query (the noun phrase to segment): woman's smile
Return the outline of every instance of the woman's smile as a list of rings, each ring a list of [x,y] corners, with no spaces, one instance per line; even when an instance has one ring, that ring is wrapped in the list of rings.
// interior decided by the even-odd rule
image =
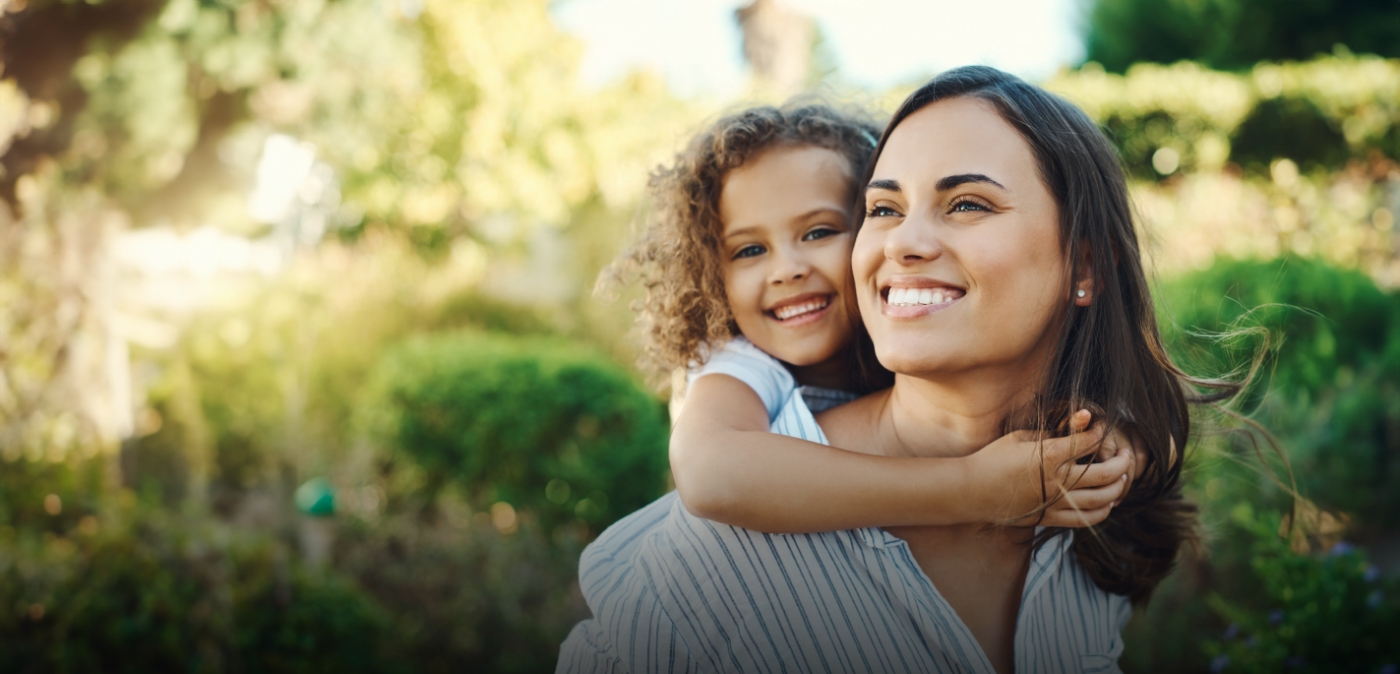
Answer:
[[[947,309],[964,297],[967,293],[964,289],[929,278],[913,276],[893,277],[881,285],[881,314],[893,318],[916,318]]]

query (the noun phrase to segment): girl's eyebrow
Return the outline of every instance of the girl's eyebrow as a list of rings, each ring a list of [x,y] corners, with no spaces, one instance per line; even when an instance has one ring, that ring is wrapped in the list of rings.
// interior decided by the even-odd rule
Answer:
[[[898,193],[903,192],[897,180],[881,179],[877,179],[870,182],[867,187],[867,191],[874,190],[884,190]]]
[[[798,221],[807,220],[821,214],[836,214],[844,218],[850,217],[845,210],[834,206],[819,206],[795,217],[791,220]],[[734,230],[723,235],[723,240],[727,240],[735,237],[749,234],[761,228],[756,225],[752,225]]]

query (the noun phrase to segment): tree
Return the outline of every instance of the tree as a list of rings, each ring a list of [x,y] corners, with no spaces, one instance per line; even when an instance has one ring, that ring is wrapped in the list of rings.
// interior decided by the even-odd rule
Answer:
[[[1230,70],[1246,68],[1262,60],[1303,60],[1332,51],[1339,44],[1356,53],[1370,53],[1388,57],[1400,56],[1400,8],[1391,0],[1290,0],[1282,3],[1269,0],[1095,0],[1089,12],[1085,60],[1099,63],[1112,72],[1123,72],[1134,62],[1172,63],[1181,60],[1196,60],[1212,68]]]

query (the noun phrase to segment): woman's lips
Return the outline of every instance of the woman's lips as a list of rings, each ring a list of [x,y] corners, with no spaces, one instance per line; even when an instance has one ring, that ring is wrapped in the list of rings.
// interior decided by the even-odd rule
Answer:
[[[800,296],[781,303],[765,313],[785,327],[796,327],[809,324],[819,320],[829,312],[832,304],[832,295],[813,294]]]
[[[890,287],[881,292],[881,306],[883,315],[899,318],[911,318],[926,315],[947,308],[965,296],[965,291],[959,288],[943,286],[933,287]]]

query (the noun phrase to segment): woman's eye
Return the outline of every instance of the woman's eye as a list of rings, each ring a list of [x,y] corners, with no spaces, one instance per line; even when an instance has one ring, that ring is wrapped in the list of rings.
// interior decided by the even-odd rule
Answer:
[[[965,199],[953,203],[950,208],[950,212],[963,212],[986,211],[991,210],[986,205],[974,200],[969,199]]]
[[[762,246],[755,244],[751,244],[742,247],[733,254],[733,259],[736,259],[752,257],[763,254],[765,250]]]
[[[839,231],[832,228],[823,227],[809,232],[804,235],[802,240],[807,241],[817,240],[833,236],[839,233]]]
[[[892,208],[885,206],[874,206],[867,211],[867,217],[873,218],[880,217],[892,217],[899,214]]]

